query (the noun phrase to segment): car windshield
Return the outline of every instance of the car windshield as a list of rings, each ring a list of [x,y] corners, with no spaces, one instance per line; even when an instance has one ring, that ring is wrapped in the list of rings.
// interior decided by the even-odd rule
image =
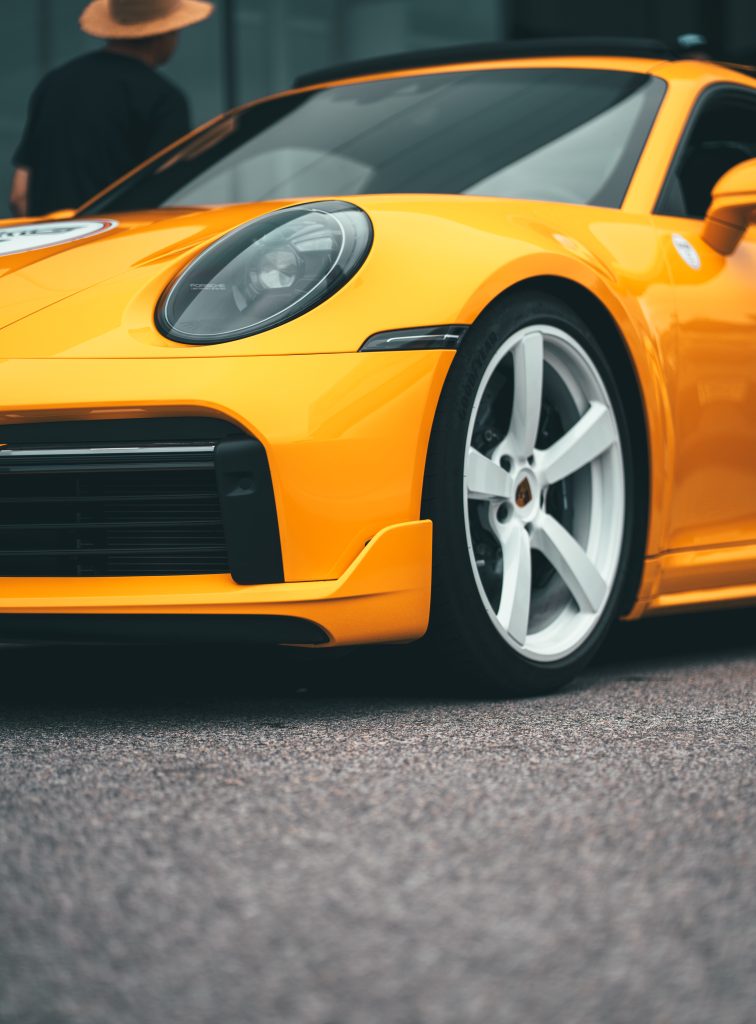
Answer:
[[[112,213],[167,206],[195,206],[307,197],[382,193],[443,193],[481,195],[620,207],[666,88],[660,79],[635,73],[569,68],[526,68],[437,73],[362,82],[281,96],[254,104],[224,117],[154,161],[86,207],[86,213]]]

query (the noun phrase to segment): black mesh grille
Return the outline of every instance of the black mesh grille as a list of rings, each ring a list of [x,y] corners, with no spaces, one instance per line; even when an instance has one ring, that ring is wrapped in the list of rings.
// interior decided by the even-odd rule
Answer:
[[[215,442],[180,442],[176,446],[163,442],[132,447],[72,445],[58,448],[49,445],[21,446],[12,444],[0,449],[0,576],[127,576],[219,573],[228,571],[228,558],[214,463]]]

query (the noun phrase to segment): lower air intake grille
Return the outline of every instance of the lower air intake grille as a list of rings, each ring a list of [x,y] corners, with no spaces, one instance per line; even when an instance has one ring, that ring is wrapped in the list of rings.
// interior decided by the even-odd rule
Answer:
[[[139,576],[220,573],[229,572],[229,560],[215,470],[215,442],[182,441],[89,447],[82,445],[10,445],[0,448],[0,576]]]

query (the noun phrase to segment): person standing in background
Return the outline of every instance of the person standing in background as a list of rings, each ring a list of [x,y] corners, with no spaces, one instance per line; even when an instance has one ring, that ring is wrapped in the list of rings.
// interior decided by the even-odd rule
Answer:
[[[15,167],[9,205],[16,216],[42,216],[58,209],[75,209],[106,186],[190,130],[189,106],[183,93],[155,70],[172,58],[180,31],[211,16],[215,4],[201,0],[92,0],[80,16],[80,28],[87,34],[107,41],[105,48],[78,58],[49,73],[38,86],[31,99],[25,131],[12,161]]]

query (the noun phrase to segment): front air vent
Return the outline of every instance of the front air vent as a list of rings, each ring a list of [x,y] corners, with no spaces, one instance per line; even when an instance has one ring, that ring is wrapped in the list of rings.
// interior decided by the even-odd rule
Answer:
[[[164,419],[0,425],[0,577],[113,577],[230,573],[238,584],[277,582],[283,579],[276,509],[264,446],[232,424],[207,418]]]
[[[159,444],[130,447],[19,448],[10,446],[0,449],[0,576],[126,576],[190,574],[228,572],[228,557],[214,469],[214,444],[197,443],[172,446]]]

